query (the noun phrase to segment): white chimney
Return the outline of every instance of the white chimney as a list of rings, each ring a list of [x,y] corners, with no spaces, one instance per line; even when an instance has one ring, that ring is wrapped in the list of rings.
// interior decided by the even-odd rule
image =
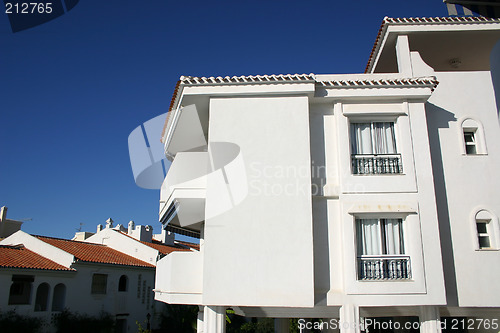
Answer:
[[[7,211],[7,207],[6,206],[2,206],[0,209],[0,221],[4,221],[6,218]]]
[[[131,235],[132,234],[134,229],[135,229],[135,225],[134,221],[130,220],[132,221],[129,221],[128,226],[128,232],[127,230],[128,235]]]
[[[113,222],[115,222],[111,219],[113,218],[108,218],[106,221],[106,228],[112,228],[113,226]]]
[[[99,232],[103,230],[103,225],[102,224],[98,224],[97,227],[97,232]]]

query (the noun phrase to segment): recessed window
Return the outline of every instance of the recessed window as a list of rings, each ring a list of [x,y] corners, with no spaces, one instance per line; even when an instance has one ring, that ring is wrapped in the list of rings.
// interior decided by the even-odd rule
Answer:
[[[49,286],[47,283],[43,283],[38,286],[36,293],[35,302],[35,306],[34,311],[47,311],[48,306],[49,294]]]
[[[122,275],[119,280],[118,289],[118,291],[123,292],[127,291],[128,289],[128,279],[126,275]]]
[[[63,311],[65,306],[66,288],[66,286],[62,283],[60,283],[55,286],[53,295],[52,306],[52,311]]]
[[[462,154],[467,155],[485,155],[487,154],[485,138],[483,128],[480,122],[469,118],[466,119],[461,122],[462,148]]]
[[[13,275],[12,279],[12,283],[10,287],[9,297],[8,304],[13,305],[30,304],[31,300],[31,294],[32,284],[34,280],[34,276],[26,275]]]
[[[498,218],[493,214],[490,211],[482,209],[476,213],[474,217],[475,235],[475,245],[476,249],[481,250],[495,250],[499,248],[499,233]]]
[[[465,151],[467,155],[472,155],[477,154],[477,153],[476,130],[470,129],[464,129],[464,135]]]
[[[351,125],[351,140],[352,170],[353,174],[395,174],[403,172],[402,168],[401,157],[397,152],[394,122],[353,122]]]
[[[107,274],[93,274],[92,280],[91,293],[94,294],[106,294],[107,288]]]
[[[490,220],[476,220],[476,225],[478,240],[479,249],[487,249],[492,248],[490,233]]]
[[[407,279],[411,277],[410,264],[410,258],[405,253],[402,219],[386,218],[356,218],[356,225],[357,244],[358,280],[382,280]]]

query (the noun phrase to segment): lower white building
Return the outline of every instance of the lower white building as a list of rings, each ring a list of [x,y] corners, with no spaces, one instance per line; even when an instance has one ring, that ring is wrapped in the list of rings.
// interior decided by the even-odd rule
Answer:
[[[166,233],[152,236],[152,227],[136,226],[131,221],[128,231],[118,226],[113,229],[112,220],[108,219],[106,228],[99,227],[97,233],[77,233],[75,240],[70,240],[41,236],[34,236],[19,230],[8,237],[0,241],[0,284],[5,287],[0,289],[0,311],[5,312],[13,310],[18,314],[42,318],[47,325],[44,330],[51,332],[55,329],[51,324],[51,318],[66,309],[73,313],[95,316],[105,313],[110,314],[115,321],[116,333],[138,332],[137,321],[145,328],[149,325],[154,329],[159,323],[159,316],[163,308],[162,304],[154,300],[153,293],[156,261],[169,253],[176,251],[195,251],[196,245],[186,243],[165,243]]]

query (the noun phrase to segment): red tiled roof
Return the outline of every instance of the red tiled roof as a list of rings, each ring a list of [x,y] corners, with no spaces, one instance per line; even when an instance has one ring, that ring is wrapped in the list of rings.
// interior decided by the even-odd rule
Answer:
[[[189,247],[199,251],[200,249],[200,244],[198,244],[182,241],[176,241],[176,242]]]
[[[69,240],[39,236],[34,236],[47,243],[73,255],[78,261],[111,264],[131,266],[150,267],[155,267],[153,265],[103,245]]]
[[[12,246],[0,245],[0,268],[14,268],[35,269],[46,270],[69,271],[73,271],[73,269],[66,267],[27,249],[21,245]]]
[[[168,254],[175,251],[189,251],[190,249],[183,246],[174,245],[174,246],[164,244],[158,241],[153,239],[151,243],[143,241],[138,240],[124,232],[118,231],[119,232],[124,235],[137,241],[154,249],[158,250],[161,254]]]
[[[140,241],[141,243],[151,247],[157,250],[162,254],[168,254],[175,251],[190,251],[190,249],[188,248],[183,247],[175,245],[174,246],[163,244],[157,241],[153,240],[153,242],[151,243]]]

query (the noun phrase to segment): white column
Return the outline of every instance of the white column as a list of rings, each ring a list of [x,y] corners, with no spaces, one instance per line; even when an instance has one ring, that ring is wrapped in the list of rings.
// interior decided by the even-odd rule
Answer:
[[[275,318],[274,321],[274,329],[275,333],[288,333],[290,328],[290,322],[288,318]]]
[[[408,37],[407,35],[397,35],[396,49],[396,53],[398,68],[399,73],[406,77],[412,77],[413,75],[412,71],[410,51]]]
[[[339,324],[341,333],[360,333],[359,327],[360,323],[359,312],[359,306],[352,304],[344,304],[340,309],[340,320]]]
[[[420,306],[420,319],[421,325],[420,332],[425,333],[441,333],[440,319],[439,308],[435,306]]]
[[[204,311],[204,329],[203,333],[225,333],[225,325],[226,317],[225,307],[217,306],[205,306]]]
[[[197,318],[197,333],[204,333],[204,308],[203,306],[199,306],[199,310]]]

